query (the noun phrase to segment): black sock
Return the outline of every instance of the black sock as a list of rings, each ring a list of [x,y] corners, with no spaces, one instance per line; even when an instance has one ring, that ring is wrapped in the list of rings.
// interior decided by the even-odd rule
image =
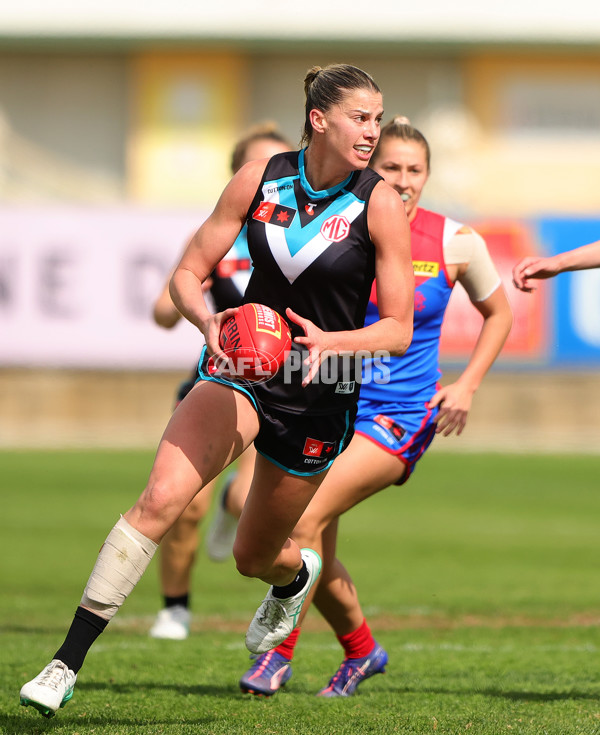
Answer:
[[[80,606],[76,610],[73,621],[63,644],[52,658],[62,661],[76,674],[81,668],[88,651],[96,639],[104,630],[108,623],[107,620]]]
[[[294,580],[286,586],[273,586],[273,595],[281,599],[288,598],[300,592],[307,583],[309,576],[308,570],[304,561],[303,562],[303,566]]]
[[[220,500],[220,504],[223,511],[228,512],[227,507],[227,499],[233,479],[235,478],[235,474],[232,478],[227,481],[221,495]]]
[[[180,596],[174,597],[164,596],[164,604],[165,608],[168,608],[177,606],[181,606],[187,609],[189,606],[189,593]]]

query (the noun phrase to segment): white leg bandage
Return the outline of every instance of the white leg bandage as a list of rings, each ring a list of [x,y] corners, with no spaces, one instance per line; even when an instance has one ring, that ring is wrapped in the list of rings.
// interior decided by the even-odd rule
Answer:
[[[90,609],[101,617],[110,620],[115,614],[137,583],[148,566],[157,548],[157,544],[132,527],[122,516],[109,534],[100,551],[96,563],[88,581],[81,600],[81,605]]]

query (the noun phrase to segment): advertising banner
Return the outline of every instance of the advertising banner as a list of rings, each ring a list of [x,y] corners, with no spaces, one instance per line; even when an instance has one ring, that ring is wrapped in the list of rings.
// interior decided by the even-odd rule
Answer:
[[[512,268],[521,257],[538,252],[531,230],[524,224],[512,221],[473,223],[473,227],[485,239],[492,258],[497,268],[513,312],[513,327],[498,361],[515,363],[528,362],[540,364],[548,360],[548,340],[549,328],[545,293],[526,294],[515,289],[512,284]],[[471,353],[481,329],[482,317],[470,302],[464,289],[457,283],[451,296],[442,330],[440,349],[441,360],[445,362],[465,362]]]
[[[208,215],[207,211],[146,209],[134,207],[0,207],[0,367],[16,366],[115,369],[180,369],[193,366],[203,343],[199,332],[183,318],[172,331],[157,327],[152,318],[152,306],[189,237]],[[520,293],[512,285],[512,266],[527,254],[552,254],[600,239],[600,219],[547,218],[531,224],[513,221],[473,222],[473,226],[486,240],[514,313],[513,329],[499,359],[499,364],[547,366],[583,366],[600,364],[600,269],[561,274],[555,279],[540,282],[533,294]],[[443,364],[466,363],[480,332],[482,318],[458,283],[452,295],[442,330],[441,359]]]
[[[75,208],[13,208],[0,210],[0,366],[35,366],[95,368],[190,368],[201,350],[201,334],[184,319],[172,330],[161,329],[152,320],[152,306],[189,238],[208,213],[132,209]]]
[[[541,282],[536,294],[545,291],[550,298],[552,309],[553,336],[551,342],[553,363],[567,367],[600,365],[600,268],[564,273],[546,282]],[[539,221],[539,238],[546,254],[551,255],[578,247],[600,239],[600,219],[548,218]]]

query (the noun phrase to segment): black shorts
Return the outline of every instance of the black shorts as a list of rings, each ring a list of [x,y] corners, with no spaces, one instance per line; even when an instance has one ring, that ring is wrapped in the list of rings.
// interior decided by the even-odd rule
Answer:
[[[263,406],[258,409],[261,422],[259,432],[254,442],[255,449],[272,462],[288,472],[297,475],[311,475],[320,473],[329,468],[335,459],[348,445],[353,435],[356,409],[333,414],[317,415],[295,414],[272,407]]]
[[[318,474],[329,468],[335,459],[348,445],[353,435],[357,407],[330,414],[300,414],[261,404],[244,385],[210,375],[203,370],[201,360],[199,368],[199,379],[224,384],[244,394],[256,408],[260,422],[259,431],[254,441],[255,449],[270,461],[290,474],[305,476]]]

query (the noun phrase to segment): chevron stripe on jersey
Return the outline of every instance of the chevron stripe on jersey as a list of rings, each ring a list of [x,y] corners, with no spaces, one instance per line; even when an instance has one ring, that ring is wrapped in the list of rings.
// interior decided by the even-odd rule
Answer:
[[[288,307],[325,331],[343,331],[362,327],[375,270],[375,248],[370,239],[367,220],[369,198],[381,177],[370,169],[356,171],[334,187],[318,191],[312,189],[304,172],[304,151],[279,154],[270,159],[247,213],[248,241],[253,270],[244,298],[245,302],[255,301],[266,304],[285,316]],[[333,370],[326,380],[317,379],[306,386],[301,385],[301,370],[294,370],[286,379],[284,370],[265,384],[253,386],[252,390],[260,403],[279,407],[289,412],[308,413],[329,413],[352,406],[356,401],[360,376],[360,364],[332,358],[328,364]],[[301,365],[304,358],[301,345],[294,343],[294,364]],[[278,214],[289,214],[289,228],[273,223]],[[303,334],[302,328],[290,322],[293,340]],[[341,391],[351,382],[353,391]]]
[[[333,214],[328,211],[329,216],[325,218],[321,217],[305,229],[315,229],[314,225],[320,224],[322,229],[306,242],[295,247],[292,240],[291,244],[287,237],[288,231],[295,228],[300,229],[299,218],[295,218],[288,230],[272,224],[265,224],[265,233],[271,252],[283,274],[291,284],[302,273],[334,242],[326,236],[327,232],[326,226]],[[365,202],[354,201],[344,208],[340,208],[336,215],[344,217],[349,224],[355,220],[364,210]]]
[[[306,211],[306,205],[311,204],[312,216],[293,217],[291,223],[285,228],[270,221],[264,221],[266,239],[272,254],[284,276],[291,283],[334,243],[349,233],[351,223],[363,212],[366,206],[365,202],[346,190],[352,176],[329,190],[314,191],[306,179],[304,165],[304,150],[299,153],[297,174],[267,181],[262,185],[262,199],[261,206],[273,208],[280,204],[286,211],[301,212]],[[261,219],[254,214],[253,219]]]

